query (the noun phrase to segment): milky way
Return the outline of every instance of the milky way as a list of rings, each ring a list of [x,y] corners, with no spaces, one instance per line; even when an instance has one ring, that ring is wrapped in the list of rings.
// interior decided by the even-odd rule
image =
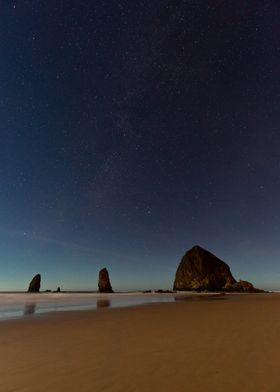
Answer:
[[[205,247],[230,264],[234,275],[252,281],[257,287],[280,288],[280,204],[280,135],[279,131],[280,65],[280,8],[276,1],[255,1],[249,5],[240,0],[224,2],[202,1],[122,1],[49,1],[32,0],[7,2],[1,5],[0,28],[1,39],[0,92],[1,135],[0,194],[0,289],[22,289],[34,273],[41,272],[43,289],[60,286],[70,289],[96,289],[98,269],[108,267],[115,289],[172,287],[176,266],[183,253],[195,244]]]

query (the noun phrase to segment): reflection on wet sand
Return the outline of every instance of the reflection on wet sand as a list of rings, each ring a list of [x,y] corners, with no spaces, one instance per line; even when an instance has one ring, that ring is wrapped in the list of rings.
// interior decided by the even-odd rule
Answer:
[[[203,301],[220,300],[224,300],[228,299],[224,292],[218,294],[214,294],[198,295],[174,296],[175,301]]]
[[[111,306],[111,303],[109,299],[97,299],[97,308],[106,308]]]
[[[27,316],[31,315],[35,313],[36,305],[35,303],[28,303],[30,304],[26,304],[24,310],[24,315]]]

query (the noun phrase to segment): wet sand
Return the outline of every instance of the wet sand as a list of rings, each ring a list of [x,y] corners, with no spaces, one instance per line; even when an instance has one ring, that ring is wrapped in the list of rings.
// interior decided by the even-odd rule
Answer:
[[[212,300],[190,300],[117,309],[101,309],[97,311],[71,312],[33,317],[21,320],[0,322],[0,392],[63,392],[136,391],[217,392],[221,391],[272,392],[280,391],[280,294],[270,294],[238,295]]]

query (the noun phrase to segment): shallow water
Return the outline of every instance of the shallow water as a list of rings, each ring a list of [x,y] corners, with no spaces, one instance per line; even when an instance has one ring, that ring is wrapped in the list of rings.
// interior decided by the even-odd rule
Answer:
[[[0,321],[9,319],[34,316],[50,312],[61,311],[66,311],[108,308],[131,306],[159,302],[174,302],[174,295],[156,294],[105,294],[90,293],[84,294],[74,293],[44,293],[32,294],[34,293],[6,294],[0,294]]]
[[[45,314],[51,312],[62,311],[85,310],[98,310],[104,308],[108,308],[125,307],[153,303],[181,301],[198,300],[224,299],[224,297],[220,297],[216,295],[199,295],[191,293],[167,294],[163,293],[159,294],[155,293],[121,293],[109,294],[87,293],[40,293],[36,294],[32,293],[0,293],[0,321],[19,318],[28,317]]]

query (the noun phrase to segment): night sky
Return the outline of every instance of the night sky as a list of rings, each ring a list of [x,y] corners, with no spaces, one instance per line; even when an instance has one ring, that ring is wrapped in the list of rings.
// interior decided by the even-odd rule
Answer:
[[[113,289],[171,288],[176,268],[185,251],[197,243],[228,262],[235,277],[252,281],[257,287],[280,290],[280,8],[279,1],[144,0],[139,1],[1,0],[0,29],[0,146],[0,290],[24,290],[35,273],[42,273],[42,289],[97,289],[98,270],[105,266],[109,268]]]

